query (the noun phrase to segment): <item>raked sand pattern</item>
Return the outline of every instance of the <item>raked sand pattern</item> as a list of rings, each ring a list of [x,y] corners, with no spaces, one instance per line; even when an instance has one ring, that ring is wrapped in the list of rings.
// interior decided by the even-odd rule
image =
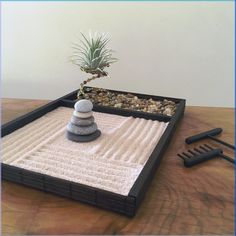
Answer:
[[[49,113],[29,124],[2,138],[2,162],[8,164],[52,176],[106,190],[124,195],[128,195],[129,192],[143,167],[169,123],[148,120],[140,118],[126,117],[121,116],[95,112],[93,114],[98,126],[102,133],[100,137],[92,142],[78,143],[71,141],[66,138],[66,128],[74,109],[61,107]]]

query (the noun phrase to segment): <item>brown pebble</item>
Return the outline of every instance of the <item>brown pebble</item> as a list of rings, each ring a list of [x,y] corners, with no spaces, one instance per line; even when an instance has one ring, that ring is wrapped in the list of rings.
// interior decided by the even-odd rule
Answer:
[[[138,111],[154,113],[158,113],[166,115],[171,116],[175,113],[177,104],[173,101],[166,99],[162,101],[153,100],[152,98],[148,99],[143,99],[130,93],[124,94],[111,92],[101,88],[93,88],[91,89],[86,89],[84,98],[85,97],[86,99],[90,99],[93,104],[107,106],[115,107],[125,109],[129,109]]]

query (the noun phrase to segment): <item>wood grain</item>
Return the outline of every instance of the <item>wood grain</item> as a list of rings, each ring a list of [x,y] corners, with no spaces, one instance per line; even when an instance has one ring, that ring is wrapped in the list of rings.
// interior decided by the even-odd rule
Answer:
[[[57,196],[5,181],[2,182],[2,228],[3,234],[52,234],[56,235],[69,234],[165,234],[192,234],[234,234],[234,166],[222,159],[216,159],[189,169],[183,167],[182,161],[175,154],[198,145],[184,145],[184,139],[193,134],[217,127],[222,127],[224,131],[220,138],[234,144],[234,110],[225,108],[191,107],[187,107],[185,115],[174,136],[159,168],[135,217],[131,218]],[[32,110],[46,102],[42,101],[2,99],[3,123]],[[233,152],[224,148],[225,153],[233,156]],[[213,146],[217,146],[211,141],[206,141],[202,143],[209,143]]]

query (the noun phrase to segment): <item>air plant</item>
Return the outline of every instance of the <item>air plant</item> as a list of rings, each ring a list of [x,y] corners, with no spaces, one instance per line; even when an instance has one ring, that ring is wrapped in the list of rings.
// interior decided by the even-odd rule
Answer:
[[[72,63],[80,67],[81,70],[92,75],[93,76],[83,81],[80,85],[79,91],[77,96],[78,98],[84,95],[84,85],[93,80],[97,78],[104,77],[108,76],[108,72],[103,69],[110,66],[113,63],[117,61],[117,59],[112,57],[113,50],[107,48],[107,44],[110,39],[105,33],[99,34],[96,33],[92,34],[90,32],[88,37],[81,33],[82,38],[80,39],[79,43],[74,43],[73,45],[74,53],[72,57]]]

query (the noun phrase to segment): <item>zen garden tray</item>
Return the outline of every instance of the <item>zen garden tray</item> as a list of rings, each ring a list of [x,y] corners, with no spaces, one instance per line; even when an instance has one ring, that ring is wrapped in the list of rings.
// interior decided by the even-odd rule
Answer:
[[[174,132],[178,122],[184,113],[185,105],[185,99],[168,98],[176,103],[177,107],[174,115],[170,116],[105,106],[95,105],[93,109],[95,119],[102,134],[97,140],[85,143],[78,143],[70,141],[65,137],[66,126],[72,114],[77,92],[77,90],[69,94],[16,119],[2,126],[2,178],[4,179],[69,198],[94,205],[130,216],[134,216],[141,202]],[[134,94],[140,98],[151,99],[160,101],[167,98],[155,96],[139,94]]]

